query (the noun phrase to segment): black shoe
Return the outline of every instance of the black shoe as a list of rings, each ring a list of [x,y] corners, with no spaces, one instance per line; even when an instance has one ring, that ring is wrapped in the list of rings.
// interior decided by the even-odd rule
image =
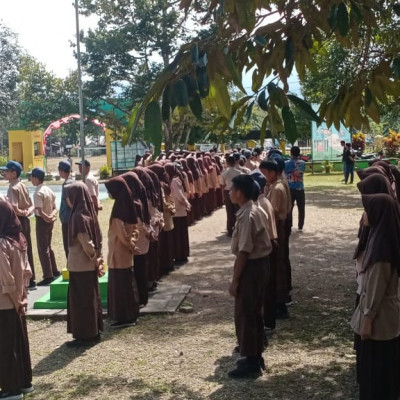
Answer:
[[[246,359],[247,360],[243,364],[239,365],[233,370],[228,373],[228,376],[233,379],[242,379],[251,378],[255,379],[262,375],[261,368],[259,362],[251,362]]]
[[[32,384],[30,384],[26,386],[21,388],[21,391],[23,395],[31,393],[35,390]]]
[[[56,278],[60,276],[61,274],[61,272],[59,271],[57,271],[53,273],[53,277]]]
[[[8,400],[19,400],[23,399],[23,395],[21,391],[15,392],[10,392],[0,391],[0,399],[3,400],[7,399]]]
[[[285,319],[289,319],[289,314],[287,306],[285,303],[283,303],[278,305],[276,315],[276,319],[282,320]]]
[[[46,286],[51,284],[55,279],[52,277],[50,278],[46,278],[41,281],[37,283],[37,286]]]
[[[259,359],[259,364],[260,368],[264,371],[266,370],[265,360],[264,359],[261,355]],[[237,361],[237,365],[243,365],[247,363],[248,361],[249,360],[245,357],[243,358],[242,358]]]
[[[75,339],[71,341],[67,342],[66,341],[66,346],[72,348],[88,347],[93,346],[101,341],[101,337],[99,333],[96,337],[88,339]]]
[[[28,289],[32,291],[32,290],[36,290],[37,289],[36,285],[37,287],[35,280],[31,279],[29,283]]]
[[[116,329],[118,328],[122,328],[131,326],[135,326],[136,324],[136,319],[135,321],[117,322],[112,323],[110,326],[110,328]]]

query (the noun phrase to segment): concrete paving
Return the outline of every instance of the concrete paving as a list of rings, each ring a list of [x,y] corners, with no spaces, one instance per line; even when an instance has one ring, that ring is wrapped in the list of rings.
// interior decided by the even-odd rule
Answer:
[[[159,285],[157,292],[150,293],[148,304],[140,310],[140,315],[153,314],[159,314],[172,313],[176,312],[184,300],[186,296],[190,291],[191,287],[187,285],[175,285],[164,282]],[[66,319],[67,314],[67,310],[63,309],[33,309],[34,302],[49,292],[49,286],[44,287],[37,287],[37,289],[29,292],[28,301],[28,308],[27,317],[34,319]],[[103,315],[107,316],[107,310],[103,308]]]

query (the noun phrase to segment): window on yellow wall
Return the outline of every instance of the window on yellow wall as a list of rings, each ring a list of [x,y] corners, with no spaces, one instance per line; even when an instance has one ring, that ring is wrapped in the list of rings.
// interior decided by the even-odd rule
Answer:
[[[42,147],[40,142],[34,142],[34,156],[38,156],[42,155]]]

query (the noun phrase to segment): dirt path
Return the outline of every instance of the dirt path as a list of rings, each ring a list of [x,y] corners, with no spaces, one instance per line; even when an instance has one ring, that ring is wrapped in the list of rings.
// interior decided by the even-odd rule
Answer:
[[[227,292],[233,261],[229,247],[229,240],[224,234],[225,210],[220,210],[191,228],[192,256],[189,263],[166,278],[192,285],[192,291],[187,300],[194,304],[194,313],[142,318],[137,326],[116,332],[106,328],[101,344],[85,351],[67,349],[63,343],[70,339],[64,322],[29,322],[29,329],[36,390],[31,399],[225,399],[319,399],[357,399],[351,331],[348,324],[354,301],[354,269],[351,261],[360,213],[361,203],[355,191],[336,192],[324,190],[307,192],[306,226],[303,234],[293,233],[291,243],[294,288],[290,319],[279,323],[278,328],[265,355],[268,371],[257,381],[231,381],[225,375],[234,365],[236,358],[231,356],[235,341],[233,322],[233,303]]]

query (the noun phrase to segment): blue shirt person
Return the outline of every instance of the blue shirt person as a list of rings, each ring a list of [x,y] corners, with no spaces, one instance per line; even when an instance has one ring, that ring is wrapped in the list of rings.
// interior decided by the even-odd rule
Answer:
[[[285,171],[287,178],[291,194],[292,202],[292,209],[289,218],[290,226],[294,225],[293,224],[293,219],[292,214],[295,201],[297,204],[299,215],[298,223],[298,227],[299,231],[302,231],[304,225],[305,215],[305,203],[304,180],[304,174],[306,166],[305,162],[299,158],[300,154],[300,148],[297,146],[293,146],[291,149],[291,159],[286,162]]]

